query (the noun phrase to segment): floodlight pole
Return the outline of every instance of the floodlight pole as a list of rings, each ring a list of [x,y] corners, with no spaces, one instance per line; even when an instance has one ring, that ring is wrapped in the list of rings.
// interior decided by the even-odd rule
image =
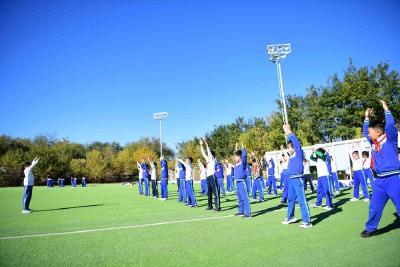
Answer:
[[[160,158],[163,157],[163,152],[162,145],[163,147],[162,138],[162,120],[167,118],[168,117],[168,113],[166,112],[159,112],[157,113],[153,113],[153,117],[154,119],[159,120],[160,130]]]
[[[291,51],[291,46],[289,42],[288,44],[284,44],[268,45],[267,48],[268,53],[270,56],[269,58],[271,62],[275,63],[277,71],[278,80],[278,84],[280,93],[281,101],[281,105],[282,119],[285,124],[288,124],[288,118],[285,97],[283,82],[281,66],[281,60],[285,58]]]

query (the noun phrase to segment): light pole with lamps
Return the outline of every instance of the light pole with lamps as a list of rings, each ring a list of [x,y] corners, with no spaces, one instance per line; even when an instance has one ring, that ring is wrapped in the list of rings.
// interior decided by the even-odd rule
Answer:
[[[282,116],[283,122],[288,125],[288,117],[287,113],[285,97],[283,83],[281,68],[281,60],[285,58],[291,51],[291,47],[290,43],[286,43],[288,44],[282,44],[268,45],[267,47],[267,51],[270,56],[269,55],[269,60],[274,63],[275,63],[277,69],[278,83],[280,91],[281,102]]]
[[[162,120],[167,118],[168,117],[168,113],[166,112],[156,112],[158,113],[153,113],[153,118],[157,120],[159,120],[160,124],[160,159],[163,155],[162,146]]]

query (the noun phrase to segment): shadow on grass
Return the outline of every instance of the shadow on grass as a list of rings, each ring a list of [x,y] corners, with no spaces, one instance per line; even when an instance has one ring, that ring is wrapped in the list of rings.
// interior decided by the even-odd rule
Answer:
[[[86,208],[93,207],[104,206],[104,204],[94,204],[90,205],[86,205],[76,206],[65,207],[50,209],[34,210],[32,211],[37,212],[41,212],[52,211],[65,210],[81,208]]]
[[[397,218],[390,224],[382,228],[378,229],[375,235],[381,235],[389,232],[393,230],[400,229],[400,218]],[[395,213],[394,215],[396,216]]]
[[[279,205],[272,207],[262,210],[255,212],[254,211],[251,215],[252,217],[256,217],[267,213],[272,212],[276,210],[278,210],[282,208],[286,207],[286,205],[280,204]]]
[[[330,211],[326,211],[318,214],[311,217],[311,219],[315,219],[312,222],[313,225],[315,225],[332,216],[343,211],[343,209],[339,207],[341,206],[350,200],[349,198],[345,198],[338,201],[334,204],[335,208],[334,209]]]

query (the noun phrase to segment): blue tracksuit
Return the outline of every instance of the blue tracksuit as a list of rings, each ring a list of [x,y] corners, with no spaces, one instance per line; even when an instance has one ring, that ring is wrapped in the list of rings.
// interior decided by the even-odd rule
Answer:
[[[166,160],[164,159],[160,161],[161,171],[161,198],[163,198],[167,199],[168,197],[168,164]]]
[[[281,189],[283,186],[282,195],[282,203],[287,203],[288,195],[289,185],[288,180],[288,176],[287,169],[283,169],[281,173]]]
[[[258,190],[259,197],[259,201],[264,201],[264,193],[262,187],[261,176],[258,177],[253,180],[252,195],[253,200],[256,200],[257,196],[257,192]]]
[[[398,215],[400,215],[400,164],[397,153],[398,145],[398,135],[393,116],[390,111],[385,111],[385,119],[386,123],[385,128],[386,135],[374,142],[369,138],[368,133],[369,120],[364,120],[363,131],[367,139],[372,146],[372,154],[374,166],[377,176],[373,184],[373,192],[369,209],[369,216],[366,225],[366,230],[370,232],[376,230],[382,215],[384,207],[389,199],[391,199],[395,206]]]
[[[186,174],[186,170],[184,165],[182,163],[178,162],[179,174],[179,180],[180,184],[179,189],[179,194],[178,201],[181,202],[187,203],[186,184],[185,178]]]
[[[332,186],[334,186],[335,190],[338,191],[340,190],[339,181],[337,172],[332,172]]]
[[[323,197],[326,197],[326,206],[331,208],[333,207],[332,200],[333,197],[332,184],[330,177],[330,175],[322,175],[322,177],[319,173],[318,177],[317,192],[317,199],[315,205],[320,206],[321,206]],[[311,160],[316,161],[318,161],[318,159],[322,160],[326,165],[328,172],[328,173],[332,173],[331,172],[330,158],[329,153],[325,152],[326,153],[322,156],[314,152],[312,156],[311,155]]]
[[[267,168],[268,176],[267,182],[268,190],[268,195],[271,195],[272,188],[273,190],[275,195],[277,195],[277,189],[275,175],[275,165],[273,160],[272,158],[269,162],[265,161],[265,164]]]
[[[202,179],[201,182],[201,193],[202,195],[206,195],[208,194],[208,190],[207,181],[206,179]]]
[[[87,182],[86,178],[83,177],[82,180],[82,187],[86,187],[87,186]]]
[[[216,177],[219,189],[222,190],[222,196],[224,197],[226,196],[225,192],[224,183],[224,179],[223,166],[217,161],[216,160],[215,169],[215,177]]]
[[[374,176],[372,171],[371,168],[365,168],[364,170],[363,168],[364,175],[366,179],[367,184],[368,183],[368,179],[369,181],[372,187],[372,185],[374,180]]]
[[[296,136],[292,133],[288,134],[288,139],[292,142],[295,152],[291,155],[289,159],[287,172],[288,178],[289,187],[288,194],[288,219],[292,219],[294,216],[296,198],[299,203],[302,215],[302,223],[310,223],[310,214],[308,204],[305,196],[303,180],[302,177],[303,177],[304,165],[303,167],[304,154],[299,141]]]
[[[145,189],[144,192],[146,196],[148,196],[150,195],[150,191],[149,180],[150,174],[146,163],[142,163],[141,166],[142,166],[143,174],[143,180]]]
[[[246,176],[247,174],[246,181],[246,186],[248,194],[250,195],[252,186],[252,182],[251,167],[246,163],[247,164],[246,169]]]
[[[232,192],[234,191],[233,180],[233,168],[228,166],[228,168],[232,169],[231,170],[231,174],[229,175],[227,175],[227,190],[228,192]]]
[[[236,164],[234,171],[236,183],[237,191],[238,206],[238,210],[240,214],[244,214],[246,216],[250,216],[250,204],[247,191],[246,192],[245,185],[247,177],[246,169],[247,165],[247,153],[245,149],[243,147],[242,152],[242,161]]]

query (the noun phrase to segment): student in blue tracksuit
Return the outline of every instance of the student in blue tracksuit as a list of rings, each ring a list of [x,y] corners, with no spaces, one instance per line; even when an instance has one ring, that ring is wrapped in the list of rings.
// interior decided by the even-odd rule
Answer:
[[[350,155],[353,167],[353,177],[354,183],[353,194],[353,198],[349,201],[358,201],[359,199],[359,190],[360,184],[362,189],[364,198],[364,202],[370,202],[368,189],[366,180],[364,175],[363,168],[363,162],[361,158],[360,157],[360,150],[359,146],[355,146],[353,143],[353,151]]]
[[[163,155],[160,159],[161,173],[161,196],[160,200],[164,201],[168,199],[168,163],[164,158]]]
[[[180,163],[185,167],[185,184],[186,188],[187,202],[186,206],[192,207],[196,207],[196,200],[193,188],[193,168],[192,164],[193,160],[190,156],[184,161],[178,158],[176,160]]]
[[[288,193],[288,217],[281,223],[286,225],[292,223],[296,222],[297,220],[294,216],[296,199],[300,205],[301,212],[302,216],[302,222],[300,225],[301,228],[308,228],[312,227],[310,219],[310,214],[308,204],[305,195],[303,181],[302,179],[303,175],[304,165],[303,167],[304,154],[299,141],[291,130],[290,125],[284,123],[283,128],[289,140],[287,146],[288,151],[290,155],[288,163],[288,167],[287,171],[289,188]]]
[[[281,154],[282,158],[281,163],[281,173],[280,177],[281,183],[282,197],[281,204],[286,204],[288,199],[288,192],[289,188],[288,179],[288,175],[287,171],[288,165],[289,156],[288,153],[282,145],[281,147]]]
[[[338,176],[336,163],[335,159],[331,156],[331,160],[332,180],[332,186],[334,187],[336,195],[337,194],[341,193],[340,192],[339,178]]]
[[[87,181],[85,177],[82,177],[82,187],[87,187]]]
[[[219,161],[217,160],[216,159],[215,170],[215,174],[217,181],[219,189],[222,193],[222,196],[225,197],[226,195],[224,185],[224,176],[223,167]]]
[[[227,189],[228,192],[231,193],[234,191],[232,178],[232,174],[234,166],[226,160],[224,160],[223,163],[224,167],[226,171]]]
[[[261,182],[262,171],[263,167],[261,163],[253,152],[251,153],[252,159],[251,157],[252,165],[252,175],[254,178],[252,190],[252,199],[253,201],[257,201],[257,193],[258,191],[259,202],[263,202],[264,200],[264,193]]]
[[[177,161],[179,173],[179,182],[180,184],[179,189],[179,193],[178,202],[182,202],[186,204],[187,203],[186,186],[186,179],[185,181],[186,173],[186,169],[184,165],[181,162]]]
[[[273,188],[274,195],[277,196],[277,190],[275,174],[275,164],[273,159],[271,158],[267,159],[265,155],[264,161],[264,165],[266,166],[268,175],[267,182],[268,192],[267,190],[268,195],[271,195]]]
[[[251,194],[252,184],[252,175],[251,171],[252,163],[250,162],[251,163],[247,163],[246,170],[246,176],[247,174],[246,181],[246,185],[247,191],[249,195]]]
[[[235,161],[236,163],[234,172],[235,176],[237,192],[238,206],[238,213],[234,214],[237,216],[242,216],[246,218],[250,218],[250,204],[247,191],[245,187],[247,176],[246,170],[247,168],[247,153],[242,143],[242,150],[237,150],[238,145],[236,143]]]
[[[148,169],[147,164],[146,164],[143,159],[141,165],[143,173],[144,191],[145,196],[149,196],[150,194],[150,190],[149,183],[150,173]]]
[[[369,237],[375,234],[385,206],[388,200],[391,199],[396,209],[395,215],[397,224],[400,224],[400,162],[398,156],[398,133],[395,124],[394,118],[385,102],[381,99],[381,103],[385,112],[385,117],[386,125],[379,123],[370,123],[369,119],[373,110],[368,108],[365,113],[365,119],[363,127],[363,132],[372,147],[372,151],[373,167],[378,175],[373,183],[373,192],[369,210],[369,216],[365,226],[365,230],[361,233],[361,237]]]
[[[364,151],[362,152],[363,168],[363,172],[368,186],[368,179],[369,181],[371,186],[372,186],[374,179],[374,175],[371,168],[371,163],[370,154],[368,151]]]
[[[138,162],[137,161],[138,175],[138,190],[140,195],[143,195],[143,172],[142,165]]]
[[[317,174],[318,174],[317,193],[317,198],[316,203],[312,206],[316,208],[322,207],[322,201],[323,197],[326,197],[326,206],[323,208],[328,211],[333,210],[332,197],[333,199],[332,184],[330,178],[330,160],[328,152],[324,148],[319,148],[313,152],[310,159],[316,162]]]
[[[201,194],[204,195],[208,195],[207,177],[206,173],[206,169],[204,165],[201,161],[202,160],[198,159],[198,163],[200,175],[201,190]]]

